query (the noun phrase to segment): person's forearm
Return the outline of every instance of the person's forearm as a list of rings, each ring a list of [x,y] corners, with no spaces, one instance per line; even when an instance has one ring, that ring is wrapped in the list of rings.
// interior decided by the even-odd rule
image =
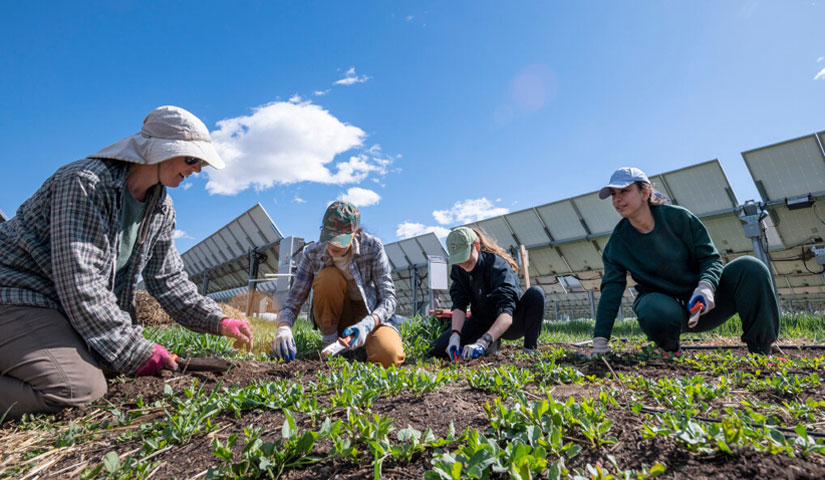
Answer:
[[[492,337],[494,341],[498,339],[509,329],[511,325],[513,320],[512,315],[505,313],[501,313],[487,332]]]
[[[466,319],[466,312],[455,308],[452,312],[452,319],[451,323],[452,327],[452,330],[456,330],[460,332],[462,330],[464,323]]]

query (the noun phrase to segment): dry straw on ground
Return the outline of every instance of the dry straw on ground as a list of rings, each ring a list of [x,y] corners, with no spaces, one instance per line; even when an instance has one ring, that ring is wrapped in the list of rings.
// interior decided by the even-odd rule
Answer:
[[[139,290],[136,295],[135,303],[139,324],[147,326],[167,326],[175,323],[166,313],[162,308],[159,303],[144,290]],[[241,319],[246,318],[245,312],[245,305],[241,308],[236,308],[237,303],[234,298],[229,304],[220,303],[218,304],[222,309],[225,316],[229,318],[237,318]],[[246,294],[244,294],[244,299],[246,298]]]

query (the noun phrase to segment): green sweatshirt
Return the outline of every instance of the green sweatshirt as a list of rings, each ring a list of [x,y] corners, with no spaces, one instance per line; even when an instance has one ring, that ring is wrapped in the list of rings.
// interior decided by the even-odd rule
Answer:
[[[609,338],[626,286],[626,275],[629,271],[639,293],[660,292],[686,302],[700,280],[707,281],[716,290],[723,267],[721,259],[705,227],[697,217],[683,207],[667,205],[650,206],[655,224],[652,232],[644,234],[635,229],[627,219],[622,219],[614,229],[602,255],[605,271],[601,284],[601,297],[598,304],[594,336]]]

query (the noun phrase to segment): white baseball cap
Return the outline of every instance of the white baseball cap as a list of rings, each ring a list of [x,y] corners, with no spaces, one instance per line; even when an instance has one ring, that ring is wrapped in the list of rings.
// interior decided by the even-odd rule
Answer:
[[[639,169],[634,167],[621,167],[612,174],[608,185],[604,186],[599,192],[599,199],[605,199],[611,195],[611,189],[623,189],[638,181],[644,182],[649,184],[650,182],[645,173]]]

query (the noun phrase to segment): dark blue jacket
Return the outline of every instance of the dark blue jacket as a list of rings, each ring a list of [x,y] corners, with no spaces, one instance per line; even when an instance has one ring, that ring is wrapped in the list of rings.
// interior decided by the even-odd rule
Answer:
[[[495,254],[486,252],[480,252],[479,259],[472,272],[467,272],[457,265],[453,265],[451,269],[452,284],[450,289],[450,293],[453,304],[451,310],[458,309],[466,312],[468,304],[471,308],[472,317],[479,320],[494,321],[502,312],[512,315],[521,296],[520,283],[516,273],[504,259]]]

